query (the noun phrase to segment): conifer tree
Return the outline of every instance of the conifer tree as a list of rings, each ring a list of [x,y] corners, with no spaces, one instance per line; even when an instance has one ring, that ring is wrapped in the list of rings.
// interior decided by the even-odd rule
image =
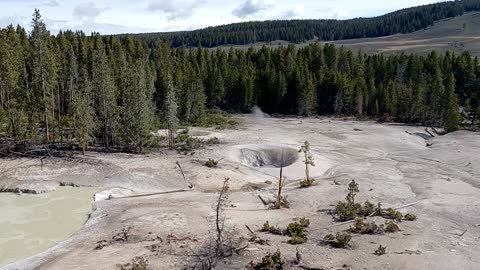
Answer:
[[[118,111],[116,97],[116,90],[106,54],[104,45],[101,37],[97,35],[94,40],[94,49],[92,53],[92,90],[95,96],[95,107],[97,111],[98,122],[98,129],[97,131],[104,144],[105,148],[109,148],[118,128]]]
[[[446,82],[446,88],[448,103],[445,119],[445,130],[448,132],[453,132],[459,129],[459,126],[461,121],[461,117],[459,113],[458,101],[457,96],[455,92],[455,82],[454,75],[448,72]]]
[[[167,85],[167,91],[163,107],[163,116],[166,122],[168,131],[168,138],[169,148],[172,149],[174,148],[174,135],[178,126],[179,122],[178,115],[177,117],[178,112],[178,108],[176,94],[173,83],[173,79],[169,73],[166,78],[165,84]]]
[[[32,45],[32,75],[33,87],[37,94],[38,104],[43,107],[38,109],[43,112],[43,116],[45,135],[45,142],[50,143],[50,132],[54,100],[53,91],[55,76],[55,72],[53,58],[50,51],[49,44],[50,33],[47,30],[46,26],[43,21],[39,10],[35,9],[33,16],[32,23],[31,41]]]
[[[7,134],[17,140],[25,138],[27,131],[27,118],[24,109],[26,98],[26,92],[22,85],[21,79],[23,68],[21,51],[19,47],[21,46],[19,38],[14,27],[11,25],[6,28],[5,33],[0,33],[0,111],[4,111],[5,117],[4,121],[6,128]]]
[[[438,65],[438,63],[434,63],[432,76],[431,81],[430,93],[429,98],[428,118],[435,123],[441,124],[443,122],[442,115],[443,117],[444,104],[445,88],[443,82],[443,75]]]
[[[137,59],[130,63],[129,64],[128,71],[125,81],[125,90],[123,102],[123,106],[120,108],[121,112],[121,122],[122,126],[121,131],[121,135],[124,145],[130,145],[135,146],[138,151],[142,152],[144,146],[149,138],[152,125],[153,115],[152,93],[147,81],[147,67],[144,59]]]
[[[278,72],[277,80],[275,86],[275,93],[274,97],[275,101],[274,109],[277,113],[282,111],[280,109],[287,91],[287,87],[288,87],[286,79],[284,73],[281,71]]]
[[[88,146],[93,140],[92,134],[94,129],[94,111],[92,107],[92,100],[91,95],[92,87],[86,69],[83,68],[81,71],[80,80],[78,87],[78,89],[75,93],[72,104],[73,110],[73,118],[75,130],[75,134],[83,154],[84,154]]]
[[[300,82],[299,83],[297,106],[298,114],[305,116],[310,116],[315,108],[316,99],[315,96],[315,88],[312,77],[309,73],[306,73],[303,78],[299,77]]]

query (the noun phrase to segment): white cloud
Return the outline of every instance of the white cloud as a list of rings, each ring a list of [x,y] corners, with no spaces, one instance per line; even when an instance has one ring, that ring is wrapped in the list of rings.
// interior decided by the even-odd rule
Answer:
[[[43,4],[44,6],[53,7],[59,6],[60,5],[59,2],[58,2],[54,0],[49,0],[51,1],[45,2]]]
[[[304,16],[305,10],[304,12],[304,7],[300,5],[290,9],[286,10],[282,12],[278,15],[274,16],[273,20],[274,19],[296,19],[301,18]]]
[[[149,2],[147,9],[149,11],[160,11],[166,14],[169,20],[173,20],[184,19],[190,17],[200,5],[204,4],[206,0],[180,0],[176,1],[170,0],[157,0]]]
[[[74,8],[73,13],[74,18],[81,20],[92,20],[99,16],[101,14],[102,10],[96,6],[94,2],[89,2],[87,3],[82,3],[78,5]]]
[[[245,0],[244,2],[232,11],[232,14],[237,17],[242,19],[256,14],[261,11],[264,10],[271,8],[273,6],[273,2],[272,1],[262,0]]]

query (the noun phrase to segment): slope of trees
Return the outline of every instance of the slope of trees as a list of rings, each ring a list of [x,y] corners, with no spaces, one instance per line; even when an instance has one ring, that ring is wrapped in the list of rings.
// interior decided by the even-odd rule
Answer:
[[[370,18],[361,18],[346,20],[281,20],[239,23],[207,28],[193,31],[139,34],[135,36],[151,43],[160,38],[167,40],[175,47],[185,46],[194,47],[200,44],[205,47],[212,47],[229,44],[234,45],[241,45],[259,42],[269,42],[279,40],[283,40],[295,43],[299,43],[315,39],[326,41],[385,36],[400,33],[408,33],[423,29],[431,25],[436,21],[461,15],[465,12],[480,10],[480,0],[462,0],[445,2],[404,9],[378,17]]]
[[[36,10],[32,22],[32,32],[28,35],[23,28],[10,26],[0,30],[0,136],[16,142],[27,140],[39,143],[72,142],[84,149],[93,142],[106,148],[132,146],[141,147],[148,144],[150,133],[158,123],[173,130],[180,124],[200,124],[205,121],[208,110],[221,110],[229,112],[248,112],[256,104],[269,113],[303,115],[352,115],[378,117],[388,114],[393,120],[443,126],[452,131],[458,128],[461,120],[458,110],[459,105],[465,107],[464,115],[474,124],[480,115],[480,69],[478,61],[467,52],[460,55],[431,53],[427,56],[403,55],[394,56],[355,54],[343,47],[315,44],[299,49],[292,45],[287,47],[240,50],[219,50],[172,48],[167,43],[157,42],[151,44],[136,38],[103,37],[97,34],[87,37],[81,32],[62,32],[55,36],[50,35],[42,21],[40,13]]]

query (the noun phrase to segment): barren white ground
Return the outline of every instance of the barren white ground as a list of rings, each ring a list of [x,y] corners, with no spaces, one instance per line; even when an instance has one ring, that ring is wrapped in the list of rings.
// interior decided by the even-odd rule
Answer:
[[[285,227],[295,218],[308,217],[311,221],[308,243],[298,246],[306,263],[312,267],[336,269],[480,269],[480,134],[462,131],[430,139],[428,148],[423,127],[328,119],[260,119],[248,116],[239,117],[240,125],[236,130],[222,130],[198,129],[197,135],[220,138],[221,143],[188,155],[165,151],[148,155],[106,154],[89,153],[85,158],[66,160],[52,159],[46,161],[42,170],[39,163],[26,160],[1,160],[3,173],[0,186],[45,186],[50,189],[62,181],[84,186],[94,186],[108,191],[97,197],[91,217],[83,227],[69,239],[42,253],[7,266],[2,269],[118,269],[116,264],[128,262],[136,256],[145,256],[149,261],[151,269],[180,269],[191,264],[196,257],[182,255],[195,253],[209,238],[213,230],[212,207],[224,178],[230,177],[232,191],[226,226],[238,236],[249,237],[246,225],[257,231],[267,219],[272,224]],[[415,205],[401,210],[418,215],[418,221],[400,223],[401,233],[367,236],[354,235],[351,249],[333,249],[319,244],[325,235],[348,229],[349,225],[324,229],[320,228],[336,223],[330,215],[321,210],[334,208],[334,204],[345,197],[347,185],[354,178],[360,185],[359,200],[367,200],[387,206],[398,206],[419,201]],[[257,261],[268,252],[280,249],[286,260],[295,259],[296,246],[287,245],[288,238],[258,233],[262,238],[270,239],[270,246],[251,245],[241,256],[234,256],[222,262],[216,269],[244,269],[250,260]],[[267,210],[256,196],[272,198],[280,169],[276,168],[281,150],[289,156],[291,165],[284,169],[287,184],[285,190],[291,205],[291,209]],[[296,160],[295,152],[306,139],[311,143],[316,165],[312,170],[312,175],[317,181],[317,185],[308,189],[298,189],[298,183],[303,176],[303,166],[300,155]],[[113,197],[188,188],[176,166],[175,161],[180,162],[189,181],[196,184],[195,191],[125,199],[100,200],[113,193]],[[100,250],[93,250],[100,240],[110,241],[115,234],[131,226],[129,241],[112,243]],[[207,168],[204,164],[210,158],[220,160],[218,169]],[[379,256],[372,254],[379,244],[387,247],[387,255]],[[374,218],[378,224],[384,222],[379,218]]]

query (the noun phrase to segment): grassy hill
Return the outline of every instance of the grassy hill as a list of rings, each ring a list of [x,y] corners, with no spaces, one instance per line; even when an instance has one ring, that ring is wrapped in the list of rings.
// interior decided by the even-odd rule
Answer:
[[[379,16],[367,18],[357,18],[345,20],[317,19],[283,20],[251,21],[211,27],[190,31],[136,34],[131,36],[144,40],[151,45],[160,39],[168,41],[174,47],[196,47],[200,44],[204,47],[210,48],[229,44],[234,45],[247,45],[259,42],[272,42],[276,40],[283,40],[295,43],[301,43],[315,39],[326,41],[332,41],[363,38],[370,38],[383,37],[403,33],[411,33],[428,27],[440,20],[457,17],[466,13],[480,11],[480,0],[463,0],[459,1],[447,1],[426,5],[408,8],[396,11]]]
[[[339,45],[343,45],[353,50],[357,50],[361,49],[369,54],[378,53],[393,54],[402,52],[409,53],[426,53],[435,50],[440,52],[444,52],[448,50],[456,53],[460,53],[466,50],[470,51],[474,56],[480,56],[480,12],[471,12],[458,17],[444,20],[437,22],[432,26],[424,30],[406,34],[398,34],[384,37],[355,39],[330,42]]]
[[[406,34],[397,34],[389,36],[373,38],[366,38],[345,40],[324,42],[346,47],[355,51],[361,50],[369,54],[377,54],[381,53],[388,54],[408,53],[425,54],[435,50],[441,53],[448,51],[460,53],[466,50],[471,52],[475,56],[480,56],[480,12],[471,12],[460,16],[436,22],[434,25],[422,30]],[[291,42],[283,41],[273,41],[271,42],[261,42],[243,45],[226,45],[215,47],[218,48],[227,49],[231,47],[239,49],[247,49],[251,47],[260,48],[265,45],[271,47],[287,46]],[[300,48],[317,41],[312,39],[312,41],[296,44],[295,45]]]

